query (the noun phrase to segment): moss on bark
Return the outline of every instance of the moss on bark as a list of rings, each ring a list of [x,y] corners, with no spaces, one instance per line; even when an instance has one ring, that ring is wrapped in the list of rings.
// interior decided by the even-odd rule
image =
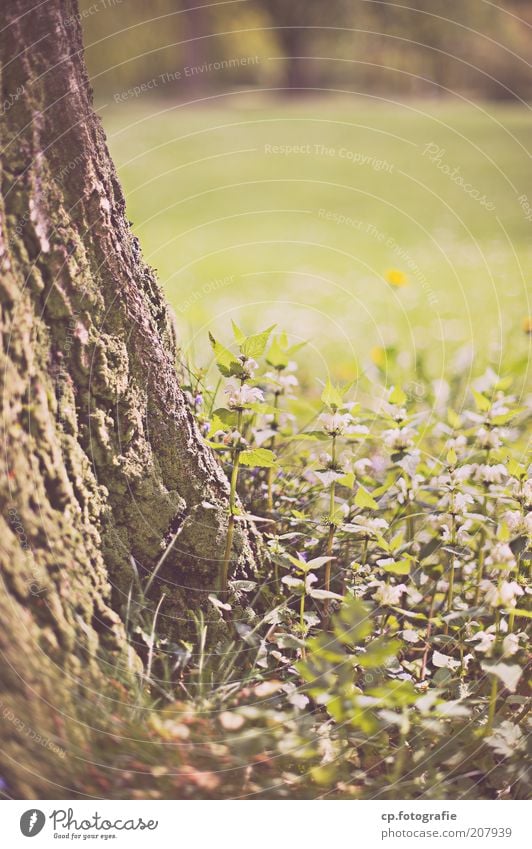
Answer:
[[[69,745],[82,745],[88,734],[83,722],[95,692],[106,693],[104,682],[111,677],[131,683],[139,662],[129,647],[121,617],[133,576],[131,557],[145,581],[180,524],[185,527],[152,588],[154,600],[166,593],[160,620],[168,635],[186,634],[189,611],[202,605],[215,587],[227,513],[228,484],[212,454],[204,446],[183,398],[176,372],[176,343],[172,319],[152,270],[145,265],[125,217],[125,205],[99,120],[93,112],[75,1],[51,0],[36,6],[28,0],[11,0],[5,12],[0,44],[2,117],[1,123],[0,262],[0,364],[2,372],[2,471],[0,525],[2,569],[0,647],[3,655],[0,700],[19,721],[1,719],[5,754],[4,777],[13,796],[63,795],[55,782],[61,773],[68,785],[68,770],[49,746],[32,743],[28,727],[68,751]],[[235,571],[246,574],[255,567],[258,545],[253,529],[239,529],[235,550]]]

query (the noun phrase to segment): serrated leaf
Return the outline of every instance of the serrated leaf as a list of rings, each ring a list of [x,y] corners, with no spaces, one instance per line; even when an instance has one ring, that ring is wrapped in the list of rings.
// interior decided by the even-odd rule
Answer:
[[[450,426],[455,430],[460,429],[462,424],[462,419],[454,410],[450,408],[447,413],[447,418]]]
[[[433,651],[432,660],[433,665],[439,668],[446,668],[452,670],[458,669],[460,666],[460,661],[447,655],[445,655],[437,651]]]
[[[248,358],[256,359],[262,356],[267,346],[270,335],[275,326],[273,325],[261,333],[247,337],[240,347],[243,355]]]
[[[234,581],[230,581],[229,584],[232,589],[246,593],[255,590],[257,586],[257,582],[246,580],[236,580]]]
[[[275,455],[270,449],[257,448],[253,449],[248,449],[240,453],[240,464],[248,467],[269,468],[275,467],[277,464]]]
[[[339,389],[333,385],[328,377],[325,386],[321,396],[321,401],[334,412],[343,406],[343,396]]]
[[[407,560],[401,560],[391,564],[387,564],[382,567],[385,572],[388,573],[398,575],[409,575],[411,568],[411,561]]]
[[[208,599],[214,607],[221,610],[230,611],[232,606],[223,602],[214,595],[208,595]]]
[[[244,343],[246,339],[246,335],[241,331],[234,321],[232,321],[232,327],[235,340],[240,347]]]
[[[237,419],[237,415],[235,411],[231,411],[225,408],[219,408],[214,411],[213,416],[213,421],[216,419],[223,424],[224,428],[232,428],[236,427]]]
[[[355,496],[355,505],[360,508],[366,508],[374,510],[378,508],[378,504],[369,492],[361,485],[359,485],[357,492]]]
[[[521,407],[519,408],[515,408],[504,414],[501,414],[493,417],[491,420],[494,425],[500,426],[505,424],[509,422],[518,415],[520,415],[526,408]]]
[[[266,356],[266,362],[275,368],[281,370],[287,367],[289,360],[289,355],[285,345],[282,345],[282,341],[281,337],[274,337]]]
[[[390,608],[403,616],[419,621],[427,621],[427,616],[423,614],[411,611],[397,607],[392,605]]]
[[[491,663],[486,661],[481,664],[482,669],[486,672],[494,675],[501,680],[505,688],[512,692],[516,691],[518,683],[523,671],[520,666],[515,664],[497,663]]]
[[[517,461],[513,458],[509,458],[507,461],[507,466],[508,472],[511,476],[519,478],[525,476],[526,472],[525,466]]]
[[[314,473],[318,479],[324,487],[328,487],[334,481],[338,481],[342,477],[342,473],[329,469],[325,469],[323,470],[315,470]]]
[[[220,371],[225,377],[229,377],[236,373],[241,368],[241,364],[231,352],[215,339],[211,333],[209,333],[209,338],[214,354],[217,366]]]
[[[308,566],[315,569],[321,568],[326,563],[335,559],[334,557],[328,556],[323,556],[314,558],[308,562]]]
[[[481,393],[473,389],[472,388],[472,392],[477,409],[481,412],[485,412],[489,410],[491,406],[491,402]]]
[[[388,399],[389,403],[395,405],[402,406],[406,403],[407,399],[406,394],[401,387],[397,386],[391,392]]]
[[[344,596],[326,590],[318,589],[312,589],[308,592],[310,596],[318,600],[324,600],[331,599],[342,600]]]
[[[341,476],[337,481],[339,484],[347,488],[352,489],[355,482],[355,478],[354,473],[350,472]]]
[[[299,578],[292,576],[288,575],[283,577],[280,581],[284,584],[291,590],[299,593],[303,593],[305,589],[305,584],[303,580]]]

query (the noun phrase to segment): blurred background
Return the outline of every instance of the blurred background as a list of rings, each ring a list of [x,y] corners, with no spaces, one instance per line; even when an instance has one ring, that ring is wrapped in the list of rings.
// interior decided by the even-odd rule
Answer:
[[[437,379],[455,370],[525,371],[530,341],[528,327],[532,241],[532,173],[530,166],[532,75],[532,0],[405,0],[405,4],[367,0],[152,0],[82,0],[80,7],[87,61],[97,104],[126,195],[128,213],[148,262],[155,267],[176,314],[183,349],[200,364],[207,361],[207,329],[228,340],[231,317],[250,330],[275,322],[297,339],[308,339],[308,366],[323,372],[329,366],[339,379],[385,367],[395,381],[420,370]]]

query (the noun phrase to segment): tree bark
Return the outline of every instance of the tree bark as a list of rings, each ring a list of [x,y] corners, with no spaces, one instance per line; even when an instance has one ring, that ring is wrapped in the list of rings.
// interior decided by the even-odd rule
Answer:
[[[0,352],[2,379],[1,583],[0,592],[1,632],[0,729],[3,741],[3,775],[10,794],[27,797],[62,794],[58,756],[51,745],[85,745],[84,711],[96,697],[106,700],[106,679],[129,683],[141,663],[125,637],[124,612],[136,568],[144,585],[170,539],[183,528],[150,591],[155,604],[165,594],[158,621],[165,635],[186,636],[191,610],[203,605],[216,584],[227,518],[228,484],[211,452],[204,446],[180,388],[176,368],[176,343],[171,316],[152,270],[145,265],[125,217],[124,200],[97,116],[84,64],[77,2],[70,0],[11,0],[4,5],[0,37],[1,83],[0,303]],[[258,555],[253,528],[237,531],[234,570],[242,574],[252,572]]]

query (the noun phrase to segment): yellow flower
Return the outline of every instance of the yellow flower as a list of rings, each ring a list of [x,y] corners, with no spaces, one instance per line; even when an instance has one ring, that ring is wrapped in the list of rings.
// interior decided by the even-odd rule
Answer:
[[[523,331],[528,334],[532,334],[532,316],[529,316],[524,318],[522,323]]]
[[[406,286],[408,282],[407,277],[403,272],[397,269],[391,269],[387,271],[385,276],[388,283],[393,286],[398,287]]]
[[[370,354],[372,360],[375,365],[382,369],[385,367],[387,358],[386,351],[383,347],[376,346],[371,349]]]

